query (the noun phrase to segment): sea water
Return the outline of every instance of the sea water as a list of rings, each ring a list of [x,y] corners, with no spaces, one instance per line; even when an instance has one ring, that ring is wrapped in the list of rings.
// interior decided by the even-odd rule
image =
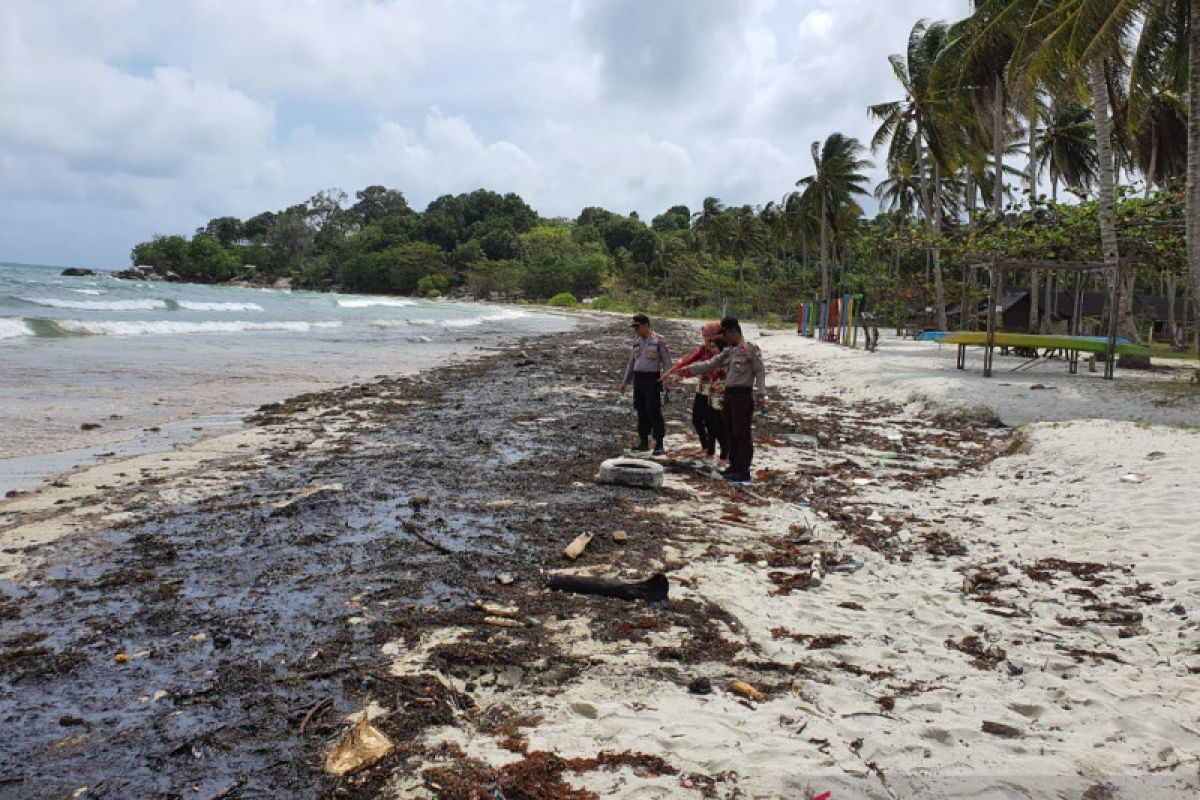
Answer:
[[[61,268],[0,263],[0,491],[24,486],[100,453],[162,447],[216,428],[238,425],[242,414],[259,405],[304,392],[384,375],[407,373],[455,360],[524,335],[557,333],[575,326],[572,318],[531,309],[397,297],[158,282],[118,280],[105,273],[83,277],[63,277]],[[102,426],[86,432],[80,428],[87,423]]]

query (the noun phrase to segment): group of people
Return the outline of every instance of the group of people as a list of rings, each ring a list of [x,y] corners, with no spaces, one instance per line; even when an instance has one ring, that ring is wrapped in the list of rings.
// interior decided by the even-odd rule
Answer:
[[[716,460],[722,476],[731,481],[742,482],[751,480],[750,469],[753,457],[752,420],[755,406],[765,404],[765,372],[759,347],[744,339],[738,319],[730,317],[702,326],[702,343],[685,358],[674,364],[666,341],[654,331],[646,314],[635,314],[631,324],[637,335],[619,391],[623,395],[632,384],[634,405],[637,412],[639,442],[633,452],[651,452],[650,439],[654,440],[653,455],[664,455],[665,423],[662,411],[662,392],[675,387],[687,377],[699,377],[692,408],[692,421],[704,454]]]

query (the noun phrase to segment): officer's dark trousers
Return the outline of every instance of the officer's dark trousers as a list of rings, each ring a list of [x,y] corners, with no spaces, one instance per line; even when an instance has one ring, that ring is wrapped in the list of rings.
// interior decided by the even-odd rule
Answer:
[[[753,457],[752,428],[752,418],[754,406],[751,387],[725,387],[724,423],[729,442],[729,457],[730,469],[736,472],[749,471]]]
[[[638,418],[638,433],[641,443],[645,443],[651,434],[661,448],[665,435],[665,423],[662,411],[661,398],[661,389],[658,372],[634,372],[633,399]]]
[[[700,441],[701,447],[711,455],[714,451],[715,440],[710,427],[710,419],[711,415],[708,396],[700,393],[695,393],[692,414],[692,423]]]
[[[719,454],[721,459],[728,459],[729,445],[727,431],[724,424],[724,413],[723,408],[719,410],[712,408],[710,400],[708,414],[708,430],[711,438],[707,447],[707,451],[711,456],[717,452],[715,445],[719,445]]]

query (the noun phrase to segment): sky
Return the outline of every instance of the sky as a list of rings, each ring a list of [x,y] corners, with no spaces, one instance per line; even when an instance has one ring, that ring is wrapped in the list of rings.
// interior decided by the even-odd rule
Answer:
[[[811,171],[810,144],[837,130],[868,143],[874,129],[867,105],[901,97],[886,56],[903,51],[912,24],[920,18],[957,20],[968,12],[965,0],[224,0],[2,0],[0,15],[0,260],[104,268],[128,265],[131,246],[156,234],[189,234],[215,216],[243,217],[300,203],[323,189],[340,188],[350,195],[373,183],[400,190],[419,210],[437,196],[482,188],[521,194],[542,216],[574,216],[592,204],[648,219],[677,203],[696,208],[707,195],[733,206],[778,200]]]

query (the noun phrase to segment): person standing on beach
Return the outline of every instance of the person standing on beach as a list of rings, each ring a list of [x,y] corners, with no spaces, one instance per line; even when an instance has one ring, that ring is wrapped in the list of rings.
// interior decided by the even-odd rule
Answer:
[[[746,340],[736,318],[726,317],[719,324],[727,346],[719,355],[707,361],[694,363],[683,369],[693,376],[706,374],[718,369],[726,369],[723,417],[724,426],[729,438],[730,467],[721,474],[728,480],[738,482],[750,480],[750,469],[753,457],[752,418],[755,405],[765,405],[765,368],[762,361],[760,348]]]
[[[660,380],[663,373],[672,367],[671,356],[665,340],[654,332],[646,315],[640,313],[633,316],[631,325],[637,335],[626,370],[618,391],[623,395],[632,381],[634,391],[633,399],[638,419],[639,445],[631,449],[636,452],[649,451],[649,438],[652,434],[655,440],[654,455],[664,455],[665,421],[663,416]]]
[[[710,457],[715,457],[718,443],[720,447],[719,463],[727,458],[727,445],[720,406],[723,399],[723,386],[724,370],[716,369],[700,378],[694,397],[692,423],[700,441],[701,449]],[[696,362],[709,360],[717,356],[724,347],[724,341],[721,337],[720,322],[704,323],[701,329],[702,344],[663,374],[663,386],[670,387],[672,375],[677,377],[684,367]],[[714,397],[714,389],[717,385],[721,387],[720,392],[721,397]]]

